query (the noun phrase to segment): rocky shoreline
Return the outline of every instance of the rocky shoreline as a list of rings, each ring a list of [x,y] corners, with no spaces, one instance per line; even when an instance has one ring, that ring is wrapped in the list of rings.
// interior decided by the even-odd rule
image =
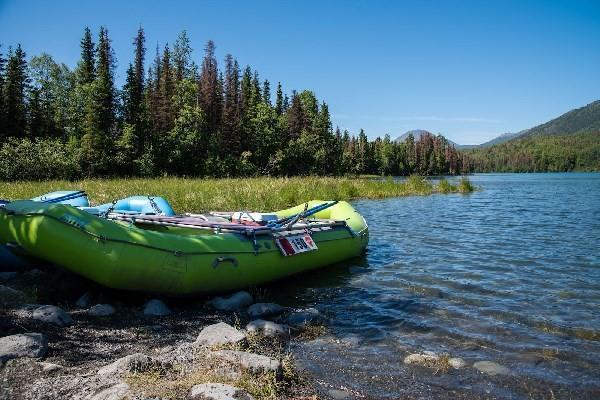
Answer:
[[[147,298],[140,294],[127,294],[97,287],[71,274],[48,267],[23,271],[0,272],[0,329],[0,399],[56,399],[60,398],[106,400],[113,399],[317,399],[308,377],[297,371],[289,347],[292,342],[322,329],[320,313],[314,309],[289,309],[273,303],[261,302],[259,296],[245,291],[211,299],[169,299]]]

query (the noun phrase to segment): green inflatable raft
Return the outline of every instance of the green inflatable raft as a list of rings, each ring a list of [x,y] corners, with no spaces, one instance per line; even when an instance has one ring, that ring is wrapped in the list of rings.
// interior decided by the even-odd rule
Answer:
[[[342,261],[360,255],[368,244],[368,227],[363,217],[347,202],[325,202],[316,200],[299,206],[273,213],[274,223],[256,223],[250,213],[248,218],[234,217],[223,214],[170,216],[117,214],[97,216],[72,206],[23,200],[12,202],[0,208],[0,242],[19,247],[29,255],[55,264],[105,286],[120,289],[178,295],[188,295],[228,291],[267,282]],[[303,214],[307,209],[320,208],[324,203],[325,208],[307,217]]]

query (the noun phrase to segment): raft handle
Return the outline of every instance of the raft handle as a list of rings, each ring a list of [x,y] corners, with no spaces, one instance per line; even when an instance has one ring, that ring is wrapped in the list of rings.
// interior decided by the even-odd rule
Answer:
[[[236,258],[235,257],[231,257],[219,256],[213,261],[212,266],[215,270],[221,262],[226,262],[228,261],[232,263],[234,267],[238,267],[239,264]]]

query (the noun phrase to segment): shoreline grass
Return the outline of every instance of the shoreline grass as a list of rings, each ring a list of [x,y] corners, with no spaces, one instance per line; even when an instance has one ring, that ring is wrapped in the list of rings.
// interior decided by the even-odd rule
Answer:
[[[74,182],[66,181],[32,181],[0,182],[0,199],[11,200],[29,198],[52,191],[61,190],[84,190],[88,193],[91,203],[95,205],[134,195],[151,195],[165,197],[178,212],[197,212],[215,210],[276,210],[299,204],[312,199],[335,200],[378,199],[416,195],[429,195],[435,193],[470,193],[475,189],[468,179],[463,177],[458,183],[452,183],[444,179],[435,184],[423,177],[411,176],[405,180],[334,177],[312,177],[273,178],[269,177],[249,178],[195,179],[170,177],[149,179],[136,178],[102,179],[88,179]]]

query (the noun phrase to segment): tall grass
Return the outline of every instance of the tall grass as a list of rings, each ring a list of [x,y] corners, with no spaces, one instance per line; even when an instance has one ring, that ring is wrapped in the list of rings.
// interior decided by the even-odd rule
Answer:
[[[132,195],[153,195],[166,197],[177,211],[197,212],[212,210],[275,210],[299,204],[311,199],[334,200],[349,200],[361,198],[376,199],[414,195],[427,195],[435,193],[473,192],[473,187],[466,177],[457,185],[452,185],[444,180],[435,185],[425,178],[417,176],[413,176],[403,181],[337,177],[247,178],[221,179],[191,179],[170,177],[153,179],[89,179],[73,182],[66,181],[18,182],[0,182],[0,198],[11,200],[29,198],[48,192],[58,190],[86,190],[93,204],[101,204]]]

